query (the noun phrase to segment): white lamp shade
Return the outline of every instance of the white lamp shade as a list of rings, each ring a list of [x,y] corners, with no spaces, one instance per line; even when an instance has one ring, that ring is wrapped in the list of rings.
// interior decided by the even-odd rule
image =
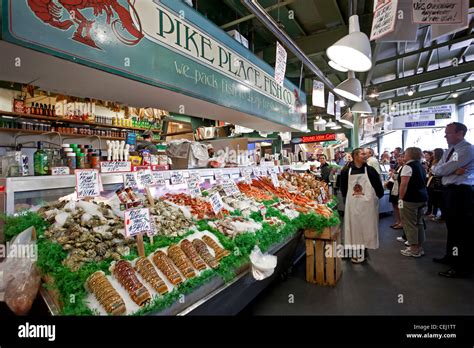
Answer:
[[[332,121],[332,120],[330,117],[328,124],[327,122],[326,127],[332,127],[336,126],[336,123]]]
[[[345,72],[346,72],[348,71],[349,70],[341,66],[334,62],[335,61],[330,60],[328,63],[329,66],[338,71]]]
[[[342,119],[338,121],[343,124],[346,128],[353,128],[354,124],[353,126],[353,123],[347,120]]]
[[[336,125],[330,128],[333,130],[337,130],[343,128],[339,125]]]
[[[358,16],[354,15],[349,18],[349,34],[339,40],[327,49],[326,53],[330,60],[334,61],[338,65],[349,70],[359,72],[364,72],[370,70],[372,66],[371,48],[369,39],[365,33],[360,32]]]
[[[365,100],[363,100],[363,101],[355,103],[351,108],[352,113],[366,113],[370,114],[372,113],[372,109],[368,102]]]
[[[335,89],[334,87],[334,92],[343,97],[353,101],[358,102],[362,101],[362,87],[360,81],[356,79],[353,71],[348,71],[348,79],[339,84]]]
[[[314,123],[317,125],[326,125],[327,123],[327,121],[322,118],[319,118],[317,121],[316,119]]]

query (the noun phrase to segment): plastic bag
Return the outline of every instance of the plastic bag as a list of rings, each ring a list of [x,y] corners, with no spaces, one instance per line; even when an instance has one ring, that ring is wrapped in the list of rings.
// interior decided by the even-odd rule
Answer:
[[[253,277],[257,280],[262,280],[267,278],[271,276],[274,272],[274,270],[277,264],[277,256],[272,255],[268,254],[263,254],[258,246],[255,246],[250,255],[250,258],[252,266],[252,271]]]
[[[9,246],[9,252],[4,267],[5,295],[5,301],[9,308],[17,315],[24,315],[28,314],[37,295],[39,289],[41,278],[40,274],[36,266],[36,261],[37,255],[36,244],[33,238],[34,227],[31,227],[19,234]]]

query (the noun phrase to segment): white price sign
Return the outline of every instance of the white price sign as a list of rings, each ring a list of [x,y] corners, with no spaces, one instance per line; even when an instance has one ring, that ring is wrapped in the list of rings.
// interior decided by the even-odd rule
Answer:
[[[228,179],[224,181],[223,186],[224,191],[227,197],[232,196],[236,196],[240,195],[240,191],[235,183],[232,179]]]
[[[275,74],[275,79],[277,83],[281,86],[283,86],[283,81],[284,83],[286,69],[287,61],[287,53],[284,47],[277,41],[276,46],[276,53]]]
[[[252,181],[251,177],[252,171],[250,168],[243,168],[241,172],[243,178],[246,183],[250,184]]]
[[[68,167],[52,167],[51,170],[53,176],[69,175],[70,173],[70,168]]]
[[[89,197],[96,197],[100,195],[99,171],[95,169],[86,169],[82,170],[75,170],[76,180],[76,187],[77,195],[79,199]]]
[[[152,228],[151,223],[149,209],[147,208],[142,208],[138,209],[134,209],[125,211],[124,219],[125,223],[125,232],[127,237],[132,237],[138,234],[143,233],[148,233],[152,232]]]
[[[379,7],[374,13],[370,38],[371,41],[378,39],[394,31],[395,27],[395,23],[397,18],[397,10],[398,0],[388,0],[384,5]]]
[[[153,176],[150,170],[141,170],[137,172],[137,177],[136,175],[138,186],[142,189],[143,189],[147,187],[155,186],[156,184]]]
[[[275,167],[269,167],[268,169],[268,173],[273,174],[277,174],[279,173],[279,169],[276,165]]]
[[[219,169],[220,170],[215,170],[214,173],[214,177],[216,181],[222,181],[224,179],[223,172],[223,171]]]
[[[267,174],[268,173],[266,168],[265,167],[261,167],[259,170],[260,172],[260,176],[266,176]]]
[[[156,185],[159,186],[165,186],[166,184],[166,183],[163,172],[152,172],[153,177]]]
[[[129,161],[104,161],[100,162],[100,169],[102,173],[107,173],[126,172],[130,172],[131,170],[131,162]]]
[[[187,183],[188,189],[191,196],[192,198],[197,197],[202,195],[199,183],[199,179],[194,176],[191,175],[189,179],[188,177]]]
[[[138,190],[139,188],[136,177],[136,173],[124,173],[123,176],[124,187],[128,187],[134,190]]]
[[[221,197],[219,193],[217,192],[213,194],[209,197],[210,203],[215,214],[218,214],[223,208],[223,202]]]
[[[171,183],[172,185],[176,185],[185,183],[183,172],[182,172],[175,171],[171,173]]]
[[[271,179],[274,186],[276,187],[280,187],[280,182],[279,182],[277,174],[272,173],[271,175]]]

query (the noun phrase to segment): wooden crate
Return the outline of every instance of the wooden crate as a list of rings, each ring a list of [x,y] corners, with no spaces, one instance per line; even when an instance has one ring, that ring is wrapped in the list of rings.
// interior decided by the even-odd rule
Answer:
[[[319,234],[314,230],[305,230],[306,258],[306,280],[311,283],[315,283],[321,285],[335,286],[340,278],[342,273],[342,265],[341,258],[336,257],[337,255],[337,247],[340,243],[340,227],[338,226],[328,228],[324,228],[321,234]],[[326,251],[331,252],[331,256],[326,256]]]

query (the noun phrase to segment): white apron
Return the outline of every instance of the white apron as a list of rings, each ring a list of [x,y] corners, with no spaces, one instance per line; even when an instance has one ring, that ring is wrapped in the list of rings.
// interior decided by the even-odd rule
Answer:
[[[369,249],[377,249],[379,246],[378,225],[379,219],[379,201],[374,189],[371,184],[367,172],[366,166],[363,174],[351,175],[352,168],[349,169],[347,198],[346,198],[344,216],[344,243],[354,245],[363,245]]]

